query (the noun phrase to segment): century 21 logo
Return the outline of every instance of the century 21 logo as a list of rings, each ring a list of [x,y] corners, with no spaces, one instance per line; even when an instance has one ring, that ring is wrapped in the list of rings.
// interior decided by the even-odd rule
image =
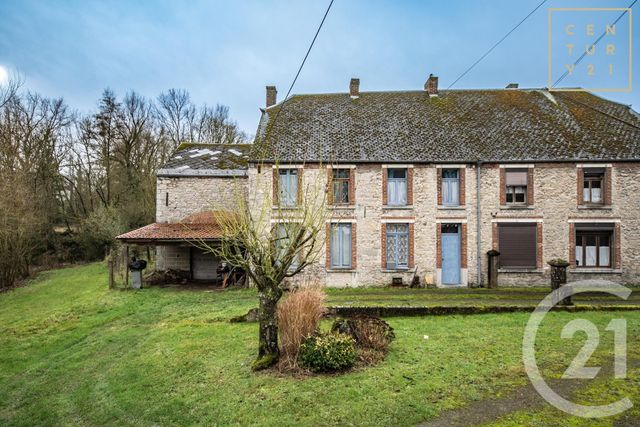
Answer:
[[[586,90],[601,92],[632,92],[632,8],[549,8],[548,13],[548,85],[550,89],[567,91]]]

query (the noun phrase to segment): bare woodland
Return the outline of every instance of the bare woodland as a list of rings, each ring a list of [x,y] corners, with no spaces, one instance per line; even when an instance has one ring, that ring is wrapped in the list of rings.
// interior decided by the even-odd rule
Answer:
[[[12,286],[17,280],[27,277],[34,267],[103,258],[115,236],[124,231],[153,221],[155,209],[155,172],[181,142],[224,143],[245,143],[248,138],[230,118],[228,107],[221,105],[197,107],[186,90],[171,89],[152,100],[132,91],[120,98],[108,89],[104,91],[94,112],[84,114],[73,111],[62,99],[50,99],[24,89],[21,79],[14,77],[0,89],[0,288]]]

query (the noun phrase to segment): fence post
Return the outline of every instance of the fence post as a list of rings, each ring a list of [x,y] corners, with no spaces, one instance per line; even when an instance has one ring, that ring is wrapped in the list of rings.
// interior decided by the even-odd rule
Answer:
[[[129,245],[127,244],[125,245],[124,264],[123,266],[125,270],[125,288],[129,288],[129,271],[128,267],[129,257]]]
[[[113,289],[114,287],[114,271],[113,248],[110,248],[108,258],[108,272],[109,276],[108,279],[108,283],[109,289]]]

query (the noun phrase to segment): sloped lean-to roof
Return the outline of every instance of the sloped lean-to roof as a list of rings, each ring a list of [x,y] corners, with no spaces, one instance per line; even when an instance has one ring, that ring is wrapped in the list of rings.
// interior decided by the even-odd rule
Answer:
[[[186,217],[177,223],[153,223],[117,236],[116,239],[126,243],[175,243],[201,241],[214,241],[222,238],[223,232],[218,220],[222,215],[226,218],[233,218],[234,214],[226,211],[206,211],[196,213]]]
[[[182,143],[178,148],[169,161],[161,168],[157,171],[157,176],[172,177],[197,176],[246,176],[247,170],[248,155],[251,148],[251,144],[206,144]]]
[[[263,111],[251,160],[291,162],[312,161],[335,162],[471,162],[480,161],[493,162],[546,161],[640,160],[640,120],[638,114],[627,106],[606,100],[585,91],[567,92],[550,92],[544,89],[503,89],[499,90],[444,90],[434,97],[423,91],[389,92],[361,92],[357,98],[346,93],[311,95],[296,95]]]

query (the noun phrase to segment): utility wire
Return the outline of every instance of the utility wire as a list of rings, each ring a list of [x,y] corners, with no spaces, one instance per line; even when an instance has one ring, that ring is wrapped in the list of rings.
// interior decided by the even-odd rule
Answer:
[[[449,89],[452,87],[460,80],[488,55],[498,46],[533,14],[549,0],[544,0],[539,4],[530,12],[515,26],[507,33],[497,42],[485,53],[468,68],[451,84],[446,88]]]
[[[320,32],[334,1],[335,0],[331,0],[318,27],[316,32],[295,76],[280,107],[276,113],[273,122],[270,126],[273,130],[278,119],[279,115],[284,108],[291,92],[302,70]]]
[[[552,88],[556,86],[565,78],[569,75],[569,70],[566,70],[556,81],[551,87]],[[581,55],[573,64],[573,68],[577,65],[583,60],[587,53],[586,49]],[[624,10],[616,20],[610,25],[615,25],[627,14],[628,10]],[[605,30],[593,44],[592,46],[595,47],[605,36],[607,31]],[[634,0],[628,7],[627,9],[631,9],[635,4],[639,0]]]

